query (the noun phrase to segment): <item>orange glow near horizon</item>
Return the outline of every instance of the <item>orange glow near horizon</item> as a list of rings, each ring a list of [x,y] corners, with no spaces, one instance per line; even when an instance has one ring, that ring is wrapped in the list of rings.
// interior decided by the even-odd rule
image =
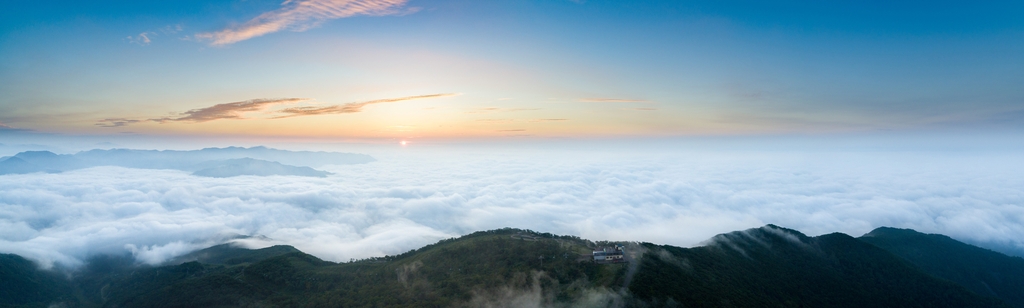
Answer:
[[[704,110],[676,108],[651,100],[609,99],[577,99],[567,96],[560,98],[503,98],[499,95],[487,95],[476,93],[454,93],[411,96],[405,94],[379,95],[393,98],[380,100],[356,100],[363,103],[310,103],[314,106],[324,105],[328,107],[301,107],[309,110],[360,105],[355,109],[341,113],[328,112],[289,117],[274,116],[281,108],[249,110],[228,117],[215,112],[216,107],[262,101],[243,101],[189,109],[189,115],[199,113],[209,114],[210,119],[202,121],[177,120],[184,113],[169,121],[136,120],[121,126],[110,126],[112,122],[97,123],[95,118],[65,121],[65,125],[45,127],[55,132],[104,133],[169,136],[317,139],[372,139],[393,142],[421,139],[534,138],[567,138],[703,136],[762,134],[787,131],[776,126],[740,121],[730,121],[728,116]],[[140,114],[111,115],[111,120],[150,119],[156,116]],[[644,108],[627,108],[622,104],[643,104]],[[424,90],[403,92],[444,93],[448,92]],[[363,104],[364,102],[389,101],[385,103]],[[790,128],[799,131],[801,127]]]

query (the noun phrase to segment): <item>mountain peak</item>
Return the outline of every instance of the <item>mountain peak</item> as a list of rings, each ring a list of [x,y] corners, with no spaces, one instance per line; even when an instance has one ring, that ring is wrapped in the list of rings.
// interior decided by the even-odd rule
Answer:
[[[12,166],[19,161],[10,161],[7,167],[0,165],[0,174],[42,172],[60,172],[98,166],[115,166],[146,169],[171,169],[195,172],[200,170],[219,167],[224,170],[209,170],[199,173],[216,176],[251,175],[294,175],[324,177],[330,173],[314,169],[326,165],[341,165],[365,163],[375,161],[371,156],[361,154],[330,152],[288,151],[257,146],[249,148],[238,147],[216,148],[188,151],[166,150],[140,150],[118,149],[105,150],[97,149],[79,152],[75,154],[60,155],[47,151],[27,151],[8,158],[18,158],[28,163],[21,166]],[[224,167],[225,162],[233,165]]]
[[[811,239],[805,235],[798,231],[777,226],[773,224],[770,224],[760,227],[720,234],[713,237],[700,244],[703,246],[718,246],[727,247],[739,252],[745,254],[752,249],[772,249],[787,246],[793,246],[806,247]]]
[[[14,157],[25,159],[45,159],[56,158],[59,156],[53,152],[47,151],[26,151],[16,154]]]
[[[913,264],[929,274],[957,283],[978,294],[1000,298],[1018,307],[1024,307],[1024,294],[1019,291],[1024,288],[1024,259],[1008,256],[986,249],[964,243],[944,235],[922,233],[914,230],[885,227],[880,227],[864,235],[858,239],[883,249]]]
[[[231,265],[257,262],[266,259],[300,251],[292,246],[286,245],[278,245],[257,249],[250,249],[238,246],[232,243],[217,245],[203,249],[184,255],[175,258],[165,263],[170,264],[178,264],[195,261],[208,264],[218,264]]]
[[[903,236],[924,235],[928,235],[917,231],[916,230],[890,227],[882,226],[884,227],[879,227],[863,235],[864,237],[883,236]]]

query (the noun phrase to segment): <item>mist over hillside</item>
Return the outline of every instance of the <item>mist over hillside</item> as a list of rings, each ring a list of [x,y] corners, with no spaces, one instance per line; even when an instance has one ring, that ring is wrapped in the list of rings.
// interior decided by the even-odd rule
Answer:
[[[337,263],[325,261],[286,245],[249,250],[236,244],[215,245],[152,266],[135,262],[130,255],[103,255],[92,257],[82,268],[45,270],[16,255],[0,255],[0,306],[43,307],[58,305],[77,307],[245,307],[250,306],[365,307],[732,307],[1024,307],[1024,300],[1014,291],[1024,287],[1024,259],[1006,256],[948,239],[935,241],[939,236],[881,227],[858,239],[839,232],[813,237],[775,225],[766,226],[716,235],[699,247],[689,248],[634,242],[596,242],[581,238],[509,228],[476,232],[457,238],[450,238],[399,254]],[[595,262],[595,251],[613,247],[623,255],[619,262]],[[973,280],[946,279],[951,271],[966,277],[1000,276],[979,290]],[[879,242],[901,241],[901,246],[873,245]],[[905,251],[930,251],[928,255],[912,256]],[[998,268],[1015,270],[990,272]]]

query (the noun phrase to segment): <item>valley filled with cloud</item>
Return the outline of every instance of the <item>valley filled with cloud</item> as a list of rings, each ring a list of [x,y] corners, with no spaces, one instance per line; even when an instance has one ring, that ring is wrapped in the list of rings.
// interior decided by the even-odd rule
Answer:
[[[482,230],[513,227],[600,240],[642,241],[683,246],[699,245],[716,234],[773,223],[812,235],[840,232],[858,236],[882,225],[945,234],[960,240],[1020,255],[1024,250],[1024,180],[1016,156],[999,152],[964,152],[702,151],[604,151],[597,149],[534,151],[481,147],[472,151],[436,147],[374,153],[375,162],[352,165],[333,165],[320,168],[333,174],[323,178],[287,176],[208,178],[177,170],[152,170],[105,166],[54,173],[8,174],[0,177],[0,253],[16,253],[44,264],[75,267],[98,254],[133,254],[139,262],[154,264],[191,251],[231,241],[255,248],[284,243],[326,260],[340,261],[401,253],[443,239]]]

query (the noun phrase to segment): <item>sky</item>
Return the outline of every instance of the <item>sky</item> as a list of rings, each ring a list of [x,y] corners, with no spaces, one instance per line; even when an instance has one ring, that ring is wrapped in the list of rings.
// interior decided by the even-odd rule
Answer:
[[[688,247],[699,245],[716,234],[773,224],[816,235],[840,231],[857,237],[882,225],[945,234],[955,239],[1024,257],[1024,250],[1024,74],[1024,1],[811,1],[385,0],[0,1],[0,159],[30,149],[65,154],[97,148],[172,149],[260,145],[283,149],[365,153],[378,160],[368,164],[326,166],[327,178],[263,177],[202,178],[177,170],[145,170],[103,166],[63,172],[0,175],[0,252],[21,254],[44,266],[78,266],[97,254],[131,253],[140,262],[153,264],[211,245],[233,241],[253,248],[286,243],[330,262],[395,254],[474,231],[513,227],[600,240],[642,241]]]
[[[1018,1],[959,2],[955,1],[587,1],[581,0],[491,1],[451,0],[250,0],[149,2],[129,1],[42,1],[5,1],[0,16],[0,122],[7,133],[88,136],[299,138],[330,140],[564,138],[867,134],[968,132],[987,134],[1016,133],[1022,130],[1024,87],[1024,5]]]

